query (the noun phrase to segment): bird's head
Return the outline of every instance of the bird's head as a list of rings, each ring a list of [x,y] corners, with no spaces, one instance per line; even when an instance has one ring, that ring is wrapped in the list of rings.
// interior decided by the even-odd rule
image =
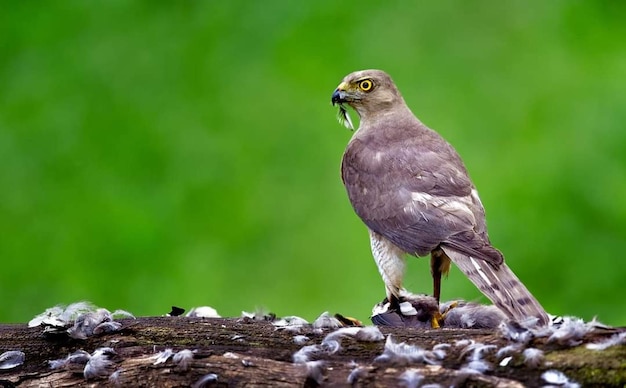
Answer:
[[[333,105],[339,104],[339,120],[344,123],[347,127],[353,129],[352,125],[344,105],[346,104],[355,109],[362,120],[386,110],[393,109],[398,106],[403,106],[404,102],[399,91],[388,74],[380,70],[363,70],[354,72],[346,76],[332,94],[331,101]]]

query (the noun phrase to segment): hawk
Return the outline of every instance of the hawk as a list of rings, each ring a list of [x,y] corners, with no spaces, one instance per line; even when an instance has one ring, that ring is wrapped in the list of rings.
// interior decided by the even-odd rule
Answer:
[[[509,319],[520,320],[536,317],[541,326],[549,323],[548,317],[543,308],[505,263],[503,254],[491,245],[486,228],[484,207],[460,157],[452,146],[437,133],[426,126],[412,113],[389,75],[380,70],[362,70],[347,75],[332,94],[332,105],[338,104],[340,117],[348,127],[353,127],[344,105],[352,107],[360,116],[360,124],[350,141],[343,156],[341,168],[342,179],[355,212],[368,227],[372,253],[386,287],[387,298],[393,307],[399,310],[404,290],[402,286],[406,255],[421,256],[431,255],[431,272],[433,280],[433,295],[439,303],[442,274],[447,274],[452,261]]]

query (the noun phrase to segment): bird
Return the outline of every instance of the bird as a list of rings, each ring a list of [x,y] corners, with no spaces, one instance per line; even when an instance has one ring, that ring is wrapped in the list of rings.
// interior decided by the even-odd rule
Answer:
[[[339,118],[347,127],[354,129],[345,105],[352,108],[359,115],[359,126],[353,134],[344,152],[341,164],[341,177],[353,209],[368,228],[372,253],[386,288],[386,298],[397,310],[406,290],[402,286],[407,255],[422,257],[431,254],[430,266],[433,283],[433,296],[439,303],[442,275],[447,275],[453,262],[483,294],[511,320],[535,320],[537,325],[547,325],[550,321],[543,307],[505,263],[503,254],[491,244],[486,227],[485,212],[477,191],[459,154],[442,136],[422,123],[410,109],[390,76],[384,71],[371,69],[353,72],[344,77],[332,94],[331,103],[339,106]]]

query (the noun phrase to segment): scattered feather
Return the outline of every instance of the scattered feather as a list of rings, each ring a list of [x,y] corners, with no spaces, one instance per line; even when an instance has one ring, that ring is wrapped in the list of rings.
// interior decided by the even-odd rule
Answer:
[[[42,313],[29,320],[28,327],[36,327],[42,325],[42,324],[56,326],[65,326],[67,322],[61,320],[60,318],[63,313],[64,308],[60,306],[56,306],[47,309]]]
[[[618,345],[626,344],[626,332],[622,332],[614,335],[600,342],[592,343],[586,345],[587,348],[593,350],[604,350],[610,347]]]
[[[21,351],[8,351],[0,354],[0,370],[11,369],[23,364],[25,360],[25,353]]]
[[[78,316],[98,311],[98,309],[95,305],[90,302],[84,301],[81,302],[73,303],[67,306],[64,310],[62,316],[61,314],[61,319],[67,322],[78,319]]]
[[[533,333],[527,328],[522,325],[516,321],[503,321],[498,327],[502,336],[506,339],[516,342],[525,344],[531,341],[534,337]]]
[[[464,339],[462,340],[457,340],[454,342],[454,346],[457,347],[465,347],[474,344],[475,341],[474,340]]]
[[[294,363],[306,363],[310,361],[314,358],[316,358],[323,354],[333,354],[337,352],[341,349],[341,346],[337,336],[328,338],[327,336],[320,345],[315,344],[305,346],[293,354],[292,358]]]
[[[352,337],[360,341],[371,342],[383,340],[384,337],[378,328],[374,327],[361,328],[359,327],[348,327],[346,328],[340,328],[328,334],[319,345],[309,345],[303,347],[293,354],[292,358],[294,363],[305,363],[311,361],[312,358],[316,358],[321,354],[333,354],[341,350],[341,340],[345,337]],[[301,345],[310,339],[305,336],[299,335],[294,337],[294,342]]]
[[[590,322],[586,322],[578,317],[551,317],[551,325],[545,326],[538,326],[536,320],[530,319],[520,322],[510,321],[504,322],[499,326],[501,334],[507,339],[520,343],[528,344],[534,338],[539,338],[548,337],[547,342],[556,343],[563,346],[577,346],[582,343],[585,335],[599,328],[603,329],[607,327],[594,319]]]
[[[369,373],[368,369],[357,364],[353,362],[352,368],[350,373],[347,378],[347,383],[353,385],[355,384]]]
[[[524,364],[530,367],[535,368],[541,365],[544,355],[543,351],[539,349],[535,348],[527,348],[522,352],[524,359]]]
[[[597,320],[597,317],[593,317],[593,318],[588,324],[592,326],[593,328],[602,329],[610,329],[608,330],[614,329],[614,328],[603,323]]]
[[[440,360],[446,359],[445,358],[447,354],[446,350],[442,348],[439,348],[435,349],[436,345],[435,346],[431,351],[434,357]]]
[[[184,349],[179,351],[173,356],[172,361],[180,370],[184,371],[188,370],[193,359],[194,355],[192,351],[188,349]]]
[[[315,328],[331,328],[333,329],[342,327],[341,322],[336,318],[332,316],[327,312],[323,312],[313,323],[312,326]]]
[[[174,355],[174,351],[170,348],[166,348],[166,349],[160,352],[151,358],[154,358],[155,360],[153,364],[153,365],[157,365],[161,364],[166,363],[168,359]]]
[[[447,343],[441,343],[433,346],[433,350],[447,350],[451,348],[452,346],[451,344]]]
[[[361,328],[357,327],[350,327],[348,328],[340,328],[334,331],[327,334],[323,341],[323,342],[332,341],[339,341],[344,337],[350,336],[354,337]]]
[[[461,368],[460,371],[461,372],[473,374],[484,374],[484,373],[492,370],[493,368],[489,362],[482,360],[472,360]]]
[[[85,339],[93,335],[94,335],[94,330],[100,325],[106,322],[111,322],[112,318],[110,313],[107,309],[100,308],[93,311],[83,313],[77,316],[72,327],[66,330],[68,334],[71,338],[80,339]],[[120,324],[118,330],[122,327]]]
[[[523,327],[530,330],[538,330],[543,327],[549,327],[549,324],[548,326],[539,324],[539,318],[533,316],[529,316],[519,321],[519,324]]]
[[[131,313],[125,310],[118,309],[114,311],[111,315],[114,319],[123,319],[125,318],[136,319],[134,315]]]
[[[440,343],[442,344],[437,344],[433,346],[432,350],[432,354],[437,358],[441,360],[442,360],[446,357],[447,353],[447,352],[452,346],[451,344],[445,343]]]
[[[92,304],[88,302],[77,302],[64,307],[62,306],[57,306],[48,309],[34,318],[29,323],[29,327],[35,327],[40,325],[44,325],[44,333],[49,334],[62,334],[66,333],[66,327],[71,325],[74,320],[78,319],[81,315],[95,312],[97,308]]]
[[[53,370],[60,369],[64,368],[66,364],[66,359],[56,359],[54,360],[49,360],[48,362],[49,368]]]
[[[94,328],[92,333],[93,335],[97,335],[111,333],[119,331],[122,327],[122,324],[118,322],[114,321],[109,321],[111,322],[103,322],[99,324]]]
[[[383,354],[375,358],[374,362],[385,363],[393,363],[401,365],[406,365],[412,363],[424,363],[432,365],[437,365],[441,363],[431,352],[415,345],[409,345],[404,342],[397,343],[393,341],[392,337],[390,334],[387,338],[384,348]]]
[[[221,318],[221,317],[214,308],[207,306],[202,306],[198,307],[194,307],[184,316],[188,317],[201,318]]]
[[[208,383],[214,383],[218,381],[218,375],[214,373],[210,373],[203,376],[198,380],[190,387],[195,388],[202,388],[206,387]]]
[[[274,313],[268,312],[262,309],[258,309],[253,312],[250,312],[242,311],[241,317],[245,319],[249,319],[263,321],[273,321],[276,319],[276,315]]]
[[[48,361],[50,369],[65,369],[69,371],[76,372],[83,372],[85,366],[89,360],[91,356],[89,353],[81,349],[69,354],[66,358]]]
[[[110,359],[117,354],[111,347],[103,347],[95,350],[92,354],[84,369],[83,374],[86,380],[110,376],[116,364]]]
[[[299,333],[301,329],[310,324],[306,320],[300,317],[294,316],[287,316],[273,322],[271,323],[278,329],[287,330],[287,331]]]
[[[488,345],[472,341],[469,345],[464,348],[460,355],[460,358],[467,358],[468,362],[460,370],[465,373],[474,374],[482,374],[493,369],[492,365],[484,360],[484,355],[497,347],[494,345]]]
[[[469,354],[468,359],[470,361],[476,361],[480,360],[484,358],[484,354],[496,348],[496,345],[487,345],[480,343],[474,343],[469,345],[463,350],[461,354],[461,359]]]
[[[548,342],[555,342],[561,345],[570,346],[576,346],[581,344],[583,337],[594,329],[593,323],[585,323],[582,319],[573,317],[564,317],[563,321],[555,331],[548,337]]]
[[[317,385],[321,385],[324,381],[325,362],[321,361],[310,361],[305,363],[307,372],[307,380],[313,380]],[[305,386],[307,385],[305,382]]]
[[[108,382],[112,384],[115,386],[122,386],[121,375],[123,369],[118,369],[111,374],[108,379],[110,381]]]
[[[508,356],[506,357],[505,357],[500,361],[499,366],[504,367],[508,366],[508,365],[513,358],[512,356]]]
[[[66,334],[72,338],[79,339],[85,339],[93,335],[108,333],[120,330],[123,325],[113,320],[113,315],[107,309],[99,308],[88,302],[76,302],[65,307],[61,306],[57,306],[48,309],[34,318],[29,323],[29,327],[34,327],[44,325],[44,334]],[[122,310],[116,310],[116,316],[132,317],[132,314]]]
[[[325,340],[321,343],[321,347],[324,352],[328,354],[333,354],[341,350],[341,345],[339,341],[334,339],[332,340]]]
[[[314,344],[316,345],[308,345],[303,347],[294,353],[292,357],[294,363],[305,363],[311,360],[312,357],[314,357],[323,352],[323,350],[320,345]]]
[[[356,333],[355,337],[358,341],[365,342],[376,342],[384,340],[385,338],[379,328],[375,326],[368,326],[360,328]]]
[[[496,352],[496,358],[499,359],[504,357],[508,355],[520,353],[524,346],[523,344],[516,343],[514,344],[508,345],[501,348]]]
[[[401,384],[407,388],[417,388],[419,384],[423,381],[424,377],[417,369],[413,369],[409,368],[402,373],[399,377]]]
[[[297,335],[293,337],[293,339],[294,343],[298,345],[302,345],[309,341],[309,337],[308,337],[304,335]]]
[[[365,328],[357,327],[340,328],[330,333],[325,337],[323,342],[334,341],[339,341],[345,337],[352,337],[359,341],[364,342],[376,342],[381,341],[385,338],[378,328],[374,326],[364,327]]]
[[[549,384],[553,386],[557,386],[569,388],[577,388],[581,386],[577,383],[569,380],[567,376],[561,372],[557,370],[548,370],[541,375],[541,378]]]

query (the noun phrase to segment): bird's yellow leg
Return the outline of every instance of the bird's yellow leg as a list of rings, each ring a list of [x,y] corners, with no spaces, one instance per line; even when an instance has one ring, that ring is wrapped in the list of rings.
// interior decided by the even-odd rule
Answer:
[[[438,247],[431,252],[431,275],[433,279],[433,296],[439,304],[440,300],[441,280],[443,274],[444,275],[447,276],[450,269],[451,261],[444,251],[439,247]]]
[[[431,252],[431,275],[433,279],[433,296],[439,305],[440,300],[441,282],[442,275],[447,275],[449,271],[451,261],[441,248],[438,247]],[[438,312],[431,318],[431,327],[436,329],[440,327],[445,318],[446,313],[452,308],[456,306],[456,301],[443,313]]]

